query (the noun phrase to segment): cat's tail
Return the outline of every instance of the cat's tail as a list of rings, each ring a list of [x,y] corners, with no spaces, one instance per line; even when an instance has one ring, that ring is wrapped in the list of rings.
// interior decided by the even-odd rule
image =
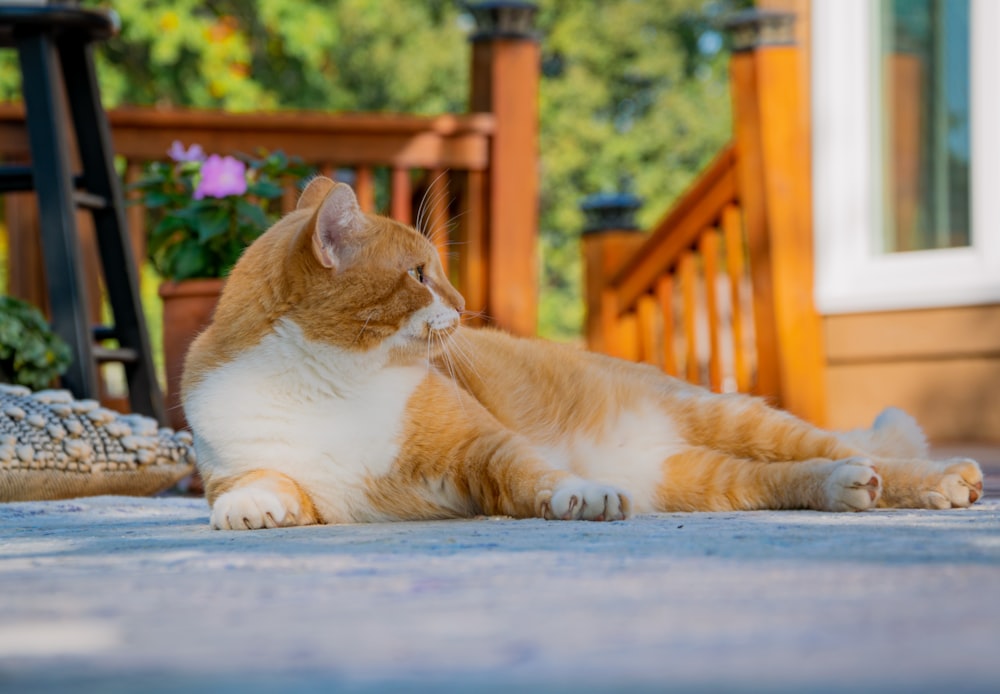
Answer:
[[[897,408],[889,407],[877,416],[871,429],[857,429],[845,432],[838,432],[838,437],[846,443],[876,457],[893,458],[915,458],[926,459],[929,454],[927,441],[923,430],[912,416]]]

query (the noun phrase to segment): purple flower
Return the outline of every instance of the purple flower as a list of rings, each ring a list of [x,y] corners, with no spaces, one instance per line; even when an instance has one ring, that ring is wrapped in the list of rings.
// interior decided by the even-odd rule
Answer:
[[[203,148],[198,144],[192,144],[187,150],[179,140],[174,140],[171,147],[167,152],[168,156],[176,162],[204,161],[206,157]]]
[[[201,177],[193,196],[197,201],[207,197],[221,198],[231,195],[241,195],[247,191],[246,168],[244,163],[230,156],[222,157],[211,155],[203,164],[201,170]]]

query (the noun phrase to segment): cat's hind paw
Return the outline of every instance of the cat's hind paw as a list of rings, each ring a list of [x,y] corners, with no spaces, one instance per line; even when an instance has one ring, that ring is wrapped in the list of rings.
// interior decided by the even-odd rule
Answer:
[[[213,529],[228,530],[249,530],[298,525],[298,508],[286,496],[264,488],[248,486],[232,490],[219,496],[213,504],[210,523]]]
[[[627,494],[613,487],[599,483],[578,479],[564,481],[557,486],[549,499],[542,503],[542,517],[551,520],[577,520],[610,521],[627,519],[631,514],[631,501]]]
[[[882,492],[882,482],[871,461],[862,457],[854,457],[837,461],[836,465],[823,484],[825,499],[824,510],[835,511],[862,511],[875,507]]]
[[[983,477],[980,467],[974,460],[959,458],[946,461],[942,464],[942,472],[931,488],[924,491],[921,496],[925,508],[939,509],[962,508],[970,506],[983,497]]]

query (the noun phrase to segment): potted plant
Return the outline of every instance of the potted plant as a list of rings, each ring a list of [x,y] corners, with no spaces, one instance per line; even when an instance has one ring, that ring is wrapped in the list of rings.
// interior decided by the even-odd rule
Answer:
[[[39,310],[23,301],[7,296],[0,296],[0,382],[23,385],[36,390],[47,388],[70,364],[71,357],[69,346],[53,332]]]
[[[196,144],[186,147],[176,140],[168,153],[169,160],[150,163],[141,178],[129,188],[140,192],[137,201],[146,208],[148,229],[147,253],[153,267],[163,280],[158,291],[163,303],[163,340],[167,388],[166,400],[171,424],[176,430],[186,426],[179,403],[179,387],[184,357],[191,341],[209,322],[226,276],[245,248],[277,220],[286,184],[296,183],[313,172],[296,157],[288,157],[281,152],[260,152],[258,156],[207,156],[202,147]]]

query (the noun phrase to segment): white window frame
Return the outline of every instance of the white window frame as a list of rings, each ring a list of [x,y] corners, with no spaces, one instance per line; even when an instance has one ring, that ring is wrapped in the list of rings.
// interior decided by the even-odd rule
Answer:
[[[880,181],[876,176],[875,153],[880,151],[875,108],[879,101],[875,64],[877,3],[870,0],[813,0],[811,18],[813,183],[816,301],[819,312],[826,314],[1000,303],[1000,69],[1000,3],[995,0],[970,0],[971,247],[892,253],[881,253]]]

